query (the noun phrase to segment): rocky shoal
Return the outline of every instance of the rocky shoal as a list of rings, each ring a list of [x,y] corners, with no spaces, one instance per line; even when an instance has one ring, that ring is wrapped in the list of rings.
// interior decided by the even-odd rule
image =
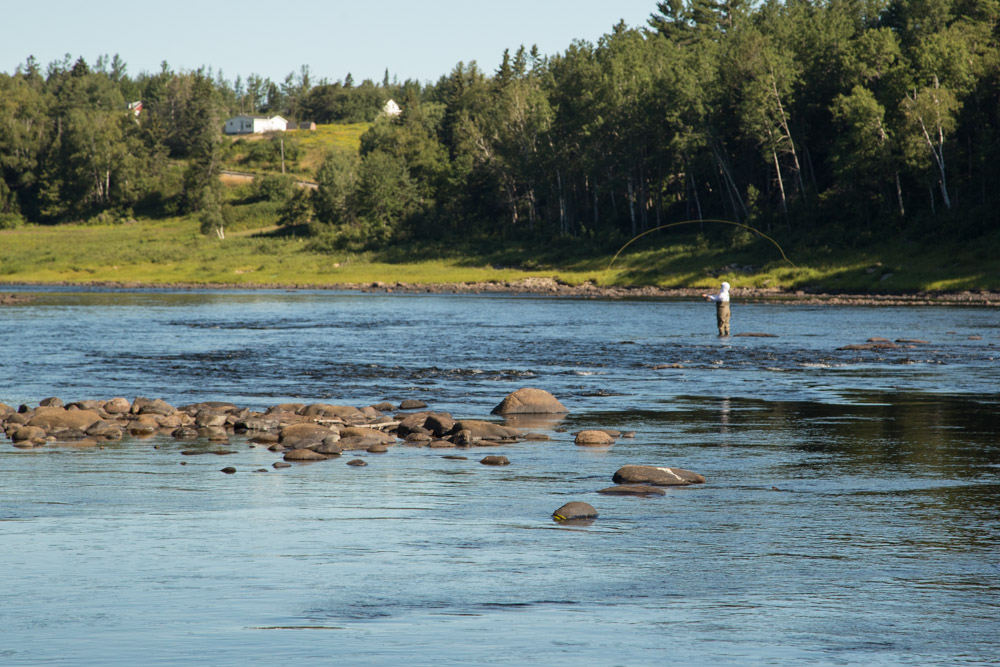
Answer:
[[[109,400],[82,400],[65,403],[57,397],[43,399],[37,407],[0,405],[0,428],[16,449],[31,450],[51,445],[103,448],[116,441],[139,442],[148,437],[167,436],[185,444],[181,457],[236,454],[229,446],[240,442],[269,448],[279,458],[271,465],[274,470],[290,468],[297,464],[333,460],[348,452],[385,454],[398,445],[432,450],[499,446],[517,442],[547,443],[552,438],[490,421],[454,418],[449,413],[427,410],[427,404],[415,400],[358,407],[320,403],[282,403],[257,411],[226,402],[209,401],[175,407],[161,399],[116,397]],[[703,484],[705,477],[679,468],[630,464],[614,472],[611,480],[619,486],[594,491],[606,495],[649,497],[658,495],[659,487]],[[515,416],[564,414],[569,411],[554,396],[541,389],[523,388],[510,394],[493,410],[494,414]],[[577,444],[612,446],[618,438],[634,435],[611,429],[588,429],[575,434]],[[510,466],[508,457],[490,454],[478,461],[485,466]],[[364,467],[366,460],[354,458],[346,464]],[[230,475],[239,471],[235,466],[226,466],[220,471]],[[448,460],[468,460],[465,456],[447,455]],[[567,518],[566,513],[554,512],[557,521]]]
[[[418,283],[396,282],[299,284],[263,283],[216,284],[212,283],[187,283],[155,284],[121,281],[58,282],[54,284],[91,286],[119,289],[153,288],[174,289],[272,289],[354,291],[381,293],[494,293],[531,294],[591,298],[700,298],[705,288],[642,286],[599,286],[590,281],[579,284],[568,284],[556,278],[539,276],[510,281],[486,281],[462,283]],[[782,302],[805,305],[870,305],[874,306],[925,305],[940,305],[995,306],[1000,304],[1000,293],[986,290],[849,293],[810,288],[792,289],[773,287],[741,287],[737,285],[730,291],[735,302]],[[6,302],[0,297],[0,305],[23,303],[25,298],[10,294]]]

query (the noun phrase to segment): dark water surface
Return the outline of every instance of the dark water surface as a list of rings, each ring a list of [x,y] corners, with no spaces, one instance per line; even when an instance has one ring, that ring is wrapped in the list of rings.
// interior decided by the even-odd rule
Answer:
[[[483,418],[509,392],[526,385],[550,390],[572,410],[563,420],[524,424],[553,440],[457,451],[395,447],[358,470],[336,460],[274,471],[277,455],[234,438],[235,455],[183,457],[172,438],[129,439],[100,450],[49,446],[22,452],[0,441],[0,665],[653,664],[999,664],[1000,636],[1000,315],[995,309],[822,307],[734,303],[733,331],[775,335],[716,340],[712,304],[684,301],[610,301],[490,295],[403,295],[278,291],[244,292],[88,291],[24,288],[35,293],[32,305],[0,307],[0,403],[36,405],[41,398],[160,397],[175,405],[222,399],[257,409],[287,401],[364,405],[415,397],[458,417]],[[681,466],[705,474],[709,483],[646,499],[601,496],[616,468],[631,463]],[[569,499],[590,502],[601,514],[590,527],[553,524],[551,512]],[[576,448],[572,431],[610,427],[637,433],[607,449]],[[838,350],[874,336],[928,341],[880,351]],[[477,460],[495,452],[511,459],[508,468],[481,466]]]

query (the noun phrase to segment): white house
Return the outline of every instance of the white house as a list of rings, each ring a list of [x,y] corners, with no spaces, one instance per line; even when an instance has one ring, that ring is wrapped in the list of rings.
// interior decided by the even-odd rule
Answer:
[[[277,115],[271,117],[255,115],[241,115],[230,118],[225,122],[224,133],[228,135],[239,134],[256,134],[268,132],[282,131],[286,131],[288,127],[288,121],[281,116]]]
[[[382,111],[385,115],[394,117],[399,115],[403,112],[399,106],[393,99],[389,99],[385,104]]]

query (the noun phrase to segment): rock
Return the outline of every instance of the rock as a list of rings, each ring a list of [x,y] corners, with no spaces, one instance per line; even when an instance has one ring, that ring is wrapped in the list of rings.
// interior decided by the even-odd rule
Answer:
[[[11,414],[16,412],[14,408],[4,403],[0,403],[0,418],[3,418]]]
[[[29,417],[21,413],[15,412],[7,415],[4,419],[6,424],[21,425],[26,425],[28,421]]]
[[[236,473],[236,468],[232,467],[226,467],[220,470],[224,473],[227,474],[232,474]]]
[[[388,447],[384,444],[374,444],[369,447],[365,450],[369,453],[379,454],[388,452]]]
[[[190,426],[182,426],[171,432],[172,437],[179,439],[195,439],[199,437],[198,429]]]
[[[72,428],[85,431],[97,422],[101,420],[101,416],[96,411],[84,410],[67,410],[62,407],[51,406],[47,407],[40,407],[33,411],[32,415],[26,424],[30,426],[36,426],[51,431],[61,429]]]
[[[122,397],[116,397],[104,403],[103,408],[105,412],[111,415],[118,414],[128,414],[131,410],[131,405],[128,400]]]
[[[492,410],[492,414],[502,415],[513,414],[533,414],[542,413],[553,414],[570,412],[567,408],[550,393],[544,390],[533,388],[521,388],[505,397],[502,402]]]
[[[456,455],[446,455],[441,457],[444,459],[453,460],[468,460],[468,458],[464,456]]]
[[[916,339],[900,338],[895,340],[896,343],[907,344],[931,344],[926,340]]]
[[[661,486],[684,486],[695,483],[705,483],[705,478],[698,474],[684,469],[676,468],[639,465],[626,465],[615,472],[612,479],[617,484],[651,484]]]
[[[753,333],[749,332],[747,333],[739,333],[734,335],[733,337],[747,337],[770,338],[774,338],[779,337],[775,334],[765,333]]]
[[[102,438],[106,440],[120,440],[123,436],[123,429],[120,425],[111,423],[103,420],[101,420],[91,425],[86,431],[87,436]]]
[[[415,410],[424,408],[428,407],[426,403],[422,401],[413,399],[407,399],[400,402],[399,409],[402,410]]]
[[[432,440],[426,445],[430,448],[438,449],[445,448],[455,448],[456,444],[448,440],[436,439],[437,440]]]
[[[206,450],[183,450],[179,453],[184,456],[195,456],[210,453]]]
[[[392,403],[387,402],[381,402],[370,407],[382,413],[393,412],[397,409]]]
[[[319,445],[313,451],[328,457],[339,456],[342,454],[342,449],[338,442],[328,442],[325,440]]]
[[[360,427],[347,427],[340,430],[341,439],[356,437],[361,438],[371,444],[391,444],[395,443],[396,438],[392,435],[383,432],[377,429]]]
[[[279,436],[274,433],[260,433],[249,438],[250,442],[261,444],[273,444],[279,442]]]
[[[131,412],[133,414],[145,415],[149,414],[164,415],[172,415],[178,411],[161,399],[150,399],[141,397],[137,397],[132,403]]]
[[[309,449],[293,449],[284,453],[283,457],[285,461],[318,461],[327,460],[328,457],[324,455]]]
[[[207,409],[202,409],[197,412],[195,416],[195,425],[199,427],[220,427],[226,425],[227,414],[223,412],[219,412]]]
[[[550,435],[538,433],[531,432],[524,434],[523,438],[527,441],[551,441]]]
[[[661,488],[647,485],[623,485],[610,487],[597,491],[597,493],[608,495],[648,496],[651,495],[665,495],[665,490]]]
[[[15,446],[30,446],[44,444],[46,436],[46,432],[43,428],[36,426],[20,426],[15,429],[11,435],[11,440]]]
[[[273,462],[272,466],[274,469],[278,469],[287,468],[291,467],[291,464],[283,461],[279,461],[274,463]]]
[[[39,403],[39,407],[64,407],[63,401],[57,397],[51,397],[43,399]]]
[[[404,443],[422,445],[430,442],[435,439],[432,435],[425,433],[410,432],[404,439]]]
[[[565,504],[553,512],[553,518],[559,522],[567,521],[593,519],[598,517],[598,512],[594,507],[587,503],[579,501],[574,501]]]
[[[159,428],[159,424],[151,417],[147,416],[131,422],[128,424],[127,429],[130,434],[136,436],[150,436],[155,434]]]
[[[299,403],[287,403],[283,404],[280,404],[269,407],[265,412],[265,414],[284,413],[290,413],[298,415],[301,411],[305,409],[305,404]]]
[[[357,408],[350,406],[343,406],[317,403],[306,406],[299,413],[306,417],[337,418],[347,421],[352,420],[357,420],[363,417],[362,411]]]
[[[357,467],[363,467],[368,465],[367,462],[361,459],[353,459],[347,462],[347,465]]]
[[[432,433],[435,437],[441,437],[451,432],[455,425],[455,420],[447,413],[428,413],[423,426]]]
[[[475,420],[461,420],[456,423],[452,430],[453,433],[458,434],[464,431],[468,431],[470,435],[470,442],[481,440],[511,441],[516,440],[519,436],[521,432],[516,429],[490,422]]]
[[[575,444],[581,446],[605,446],[614,444],[615,440],[610,434],[602,430],[584,430],[577,434],[575,440]]]
[[[306,442],[312,440],[320,442],[327,437],[337,432],[326,426],[313,423],[299,423],[286,426],[279,431],[279,441],[287,447],[297,447],[299,443]]]
[[[509,465],[510,463],[507,457],[503,456],[495,455],[489,455],[480,460],[480,463],[484,465],[503,466]]]

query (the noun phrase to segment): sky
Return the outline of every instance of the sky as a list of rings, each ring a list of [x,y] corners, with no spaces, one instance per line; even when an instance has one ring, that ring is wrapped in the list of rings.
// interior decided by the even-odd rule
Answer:
[[[561,53],[576,39],[594,42],[622,19],[629,27],[642,27],[656,6],[655,0],[504,0],[496,3],[479,0],[340,0],[283,2],[255,0],[221,2],[214,0],[175,0],[161,3],[115,0],[84,1],[78,0],[4,1],[0,19],[0,72],[11,73],[32,54],[43,67],[68,53],[92,64],[100,54],[119,55],[127,63],[129,75],[158,71],[163,60],[174,70],[194,70],[205,65],[230,80],[253,73],[279,81],[308,64],[313,83],[325,78],[336,82],[350,73],[357,84],[367,77],[380,83],[387,67],[392,78],[434,82],[461,62],[476,61],[483,72],[494,73],[505,49],[536,44],[543,55]]]

